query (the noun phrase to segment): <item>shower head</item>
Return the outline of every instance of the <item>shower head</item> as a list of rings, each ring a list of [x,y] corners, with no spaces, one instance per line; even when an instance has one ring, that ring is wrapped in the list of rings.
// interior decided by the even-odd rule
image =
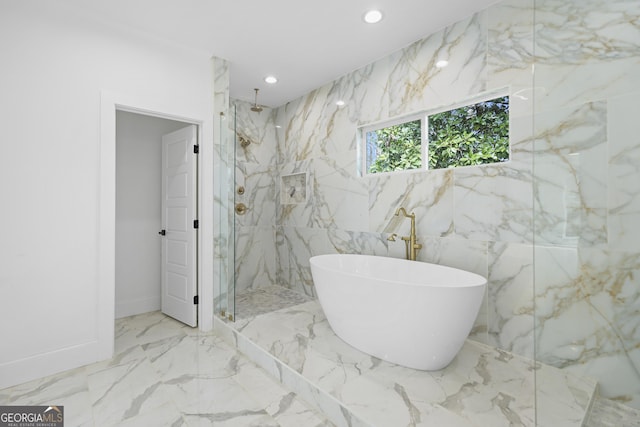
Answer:
[[[257,100],[259,88],[255,88],[255,99],[254,104],[251,108],[251,111],[257,112],[261,112],[263,109],[262,107],[257,104]]]

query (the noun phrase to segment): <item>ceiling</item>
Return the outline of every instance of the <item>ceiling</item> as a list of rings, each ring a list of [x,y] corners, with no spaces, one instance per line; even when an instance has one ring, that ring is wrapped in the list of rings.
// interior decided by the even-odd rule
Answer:
[[[485,8],[497,0],[269,0],[53,0],[61,7],[118,26],[228,60],[230,64],[230,94],[232,98],[253,101],[256,87],[260,89],[258,103],[273,107],[279,106],[356,69],[360,68]],[[365,24],[362,18],[365,12],[373,7],[383,11],[384,19],[378,24]],[[271,73],[280,79],[275,85],[269,85],[262,80]]]

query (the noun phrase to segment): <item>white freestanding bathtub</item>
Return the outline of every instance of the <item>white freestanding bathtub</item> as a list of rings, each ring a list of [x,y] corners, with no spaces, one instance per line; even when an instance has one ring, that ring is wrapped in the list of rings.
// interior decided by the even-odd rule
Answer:
[[[331,327],[340,338],[359,350],[389,362],[420,370],[438,370],[447,366],[460,350],[474,323],[481,305],[486,285],[486,279],[474,273],[439,265],[393,258],[351,254],[316,255],[310,259],[312,274],[319,301]]]

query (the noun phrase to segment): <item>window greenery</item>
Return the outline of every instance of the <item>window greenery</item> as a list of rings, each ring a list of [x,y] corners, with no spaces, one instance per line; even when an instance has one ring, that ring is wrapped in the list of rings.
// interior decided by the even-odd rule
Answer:
[[[422,164],[421,141],[421,119],[412,121],[375,130],[367,133],[367,146],[373,156],[373,160],[368,169],[368,173],[384,172],[415,169],[420,168]]]
[[[430,169],[435,169],[503,162],[509,160],[509,96],[504,96],[429,115],[422,118],[371,130],[365,132],[366,155],[367,159],[366,169],[367,173],[389,172],[403,170],[419,169],[424,165]],[[424,123],[427,132],[422,132]]]

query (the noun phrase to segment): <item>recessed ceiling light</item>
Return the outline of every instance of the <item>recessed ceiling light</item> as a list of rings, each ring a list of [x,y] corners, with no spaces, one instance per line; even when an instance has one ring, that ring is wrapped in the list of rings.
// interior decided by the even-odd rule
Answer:
[[[265,83],[274,84],[278,82],[278,79],[274,76],[270,75],[264,78]]]
[[[363,18],[366,23],[372,24],[377,23],[381,21],[383,16],[382,12],[374,9],[369,11],[365,13],[364,18]]]
[[[437,61],[435,65],[436,65],[437,68],[443,68],[447,66],[449,62],[446,60],[442,59],[442,60]]]

